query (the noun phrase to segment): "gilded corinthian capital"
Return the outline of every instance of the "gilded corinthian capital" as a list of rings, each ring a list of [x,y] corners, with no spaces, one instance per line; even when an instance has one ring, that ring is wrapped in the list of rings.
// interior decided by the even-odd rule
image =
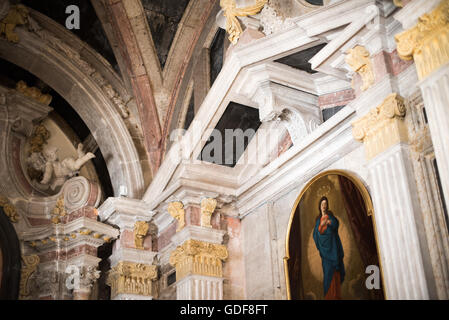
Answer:
[[[399,56],[404,60],[415,60],[419,78],[423,79],[441,66],[449,61],[449,0],[443,0],[435,10],[420,17],[416,26],[395,36],[396,43]]]
[[[111,287],[111,297],[115,297],[119,294],[131,294],[147,296],[153,296],[154,294],[153,281],[157,279],[157,266],[151,265],[141,264],[123,261],[119,263],[108,272],[107,284]]]
[[[225,246],[196,240],[188,240],[174,250],[170,257],[170,264],[176,267],[176,272],[177,280],[182,280],[186,275],[192,274],[218,277],[222,277],[222,262],[226,260],[228,256],[228,252]]]
[[[368,160],[373,158],[395,144],[403,141],[407,141],[407,131],[403,121],[406,114],[406,107],[403,98],[395,93],[387,97],[380,106],[370,111],[367,115],[356,121],[352,124],[353,128],[353,135],[355,139],[364,143],[366,147],[366,153]]]

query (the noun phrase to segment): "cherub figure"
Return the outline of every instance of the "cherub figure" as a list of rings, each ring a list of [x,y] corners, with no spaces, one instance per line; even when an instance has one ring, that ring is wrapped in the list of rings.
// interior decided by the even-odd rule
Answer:
[[[51,189],[55,190],[64,184],[66,180],[76,175],[84,164],[91,159],[96,157],[91,152],[85,153],[83,150],[83,145],[80,143],[77,148],[78,158],[76,159],[69,157],[61,161],[59,161],[57,154],[58,149],[55,147],[46,148],[43,153],[46,162],[43,177],[40,183],[44,185],[50,185]]]

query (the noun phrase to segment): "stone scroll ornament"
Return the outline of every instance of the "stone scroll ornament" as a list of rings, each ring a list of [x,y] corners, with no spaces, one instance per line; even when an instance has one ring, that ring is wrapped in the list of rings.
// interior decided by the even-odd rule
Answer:
[[[260,12],[268,0],[255,0],[255,4],[247,7],[238,8],[235,0],[220,0],[220,5],[224,12],[224,16],[226,17],[226,30],[229,35],[229,39],[232,44],[236,45],[240,36],[243,31],[239,21],[238,21],[237,17],[244,17],[256,14]]]

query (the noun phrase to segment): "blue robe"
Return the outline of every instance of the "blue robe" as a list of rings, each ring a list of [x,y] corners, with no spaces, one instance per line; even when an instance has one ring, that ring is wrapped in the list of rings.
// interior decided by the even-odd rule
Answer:
[[[322,263],[324,279],[324,295],[326,295],[332,281],[333,276],[336,271],[340,271],[341,282],[343,282],[345,276],[345,272],[343,260],[344,254],[340,238],[338,232],[339,222],[333,215],[329,215],[329,219],[331,220],[331,224],[327,226],[327,228],[322,235],[318,230],[320,223],[320,219],[317,219],[313,234],[314,241],[322,259]]]

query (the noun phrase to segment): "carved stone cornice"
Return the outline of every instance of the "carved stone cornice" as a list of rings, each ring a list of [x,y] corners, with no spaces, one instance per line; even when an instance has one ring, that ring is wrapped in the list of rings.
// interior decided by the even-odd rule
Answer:
[[[366,90],[373,85],[375,81],[372,63],[370,58],[370,54],[368,50],[362,46],[357,46],[348,50],[347,55],[345,59],[346,63],[350,66],[353,71],[359,74],[362,78],[363,84],[361,88],[362,92]],[[354,87],[354,80],[353,82],[353,89]]]
[[[395,37],[397,44],[398,55],[404,60],[415,60],[419,78],[422,80],[441,66],[449,62],[449,0],[443,0],[436,9],[429,13],[425,14],[418,19],[417,25],[410,29],[399,34]]]
[[[7,215],[11,222],[15,223],[18,222],[19,216],[15,207],[9,200],[7,197],[0,195],[0,207],[2,207],[5,214]]]
[[[32,275],[36,270],[40,262],[40,258],[36,255],[31,255],[29,256],[22,256],[22,263],[20,283],[20,289],[19,298],[20,300],[27,299],[30,295],[31,294],[29,286],[29,280]]]
[[[211,221],[211,217],[217,205],[217,200],[212,198],[206,198],[201,201],[201,226],[203,227],[212,228]]]
[[[170,257],[170,264],[176,267],[176,277],[178,281],[191,274],[218,277],[222,277],[222,262],[226,260],[228,256],[227,248],[223,245],[204,242],[196,240],[187,240],[173,251]]]
[[[403,98],[395,93],[388,96],[381,105],[371,111],[366,115],[353,123],[353,135],[355,139],[364,143],[366,148],[366,155],[368,160],[373,158],[395,144],[401,142],[407,141],[407,130],[403,120],[406,114],[406,107]]]
[[[231,43],[235,45],[237,43],[242,32],[243,31],[239,21],[238,21],[237,17],[244,17],[256,14],[260,12],[268,0],[254,0],[255,4],[245,7],[237,7],[236,0],[220,0],[220,5],[223,11],[223,14],[226,18],[226,30],[229,36],[228,37]]]
[[[178,221],[178,224],[176,232],[178,232],[184,228],[185,224],[185,214],[184,205],[180,202],[172,202],[168,204],[167,210],[172,217]]]
[[[154,296],[153,280],[157,280],[157,267],[154,265],[141,264],[124,261],[122,261],[112,268],[108,275],[107,283],[111,288],[111,298],[113,298],[120,294],[130,294],[148,296]]]

